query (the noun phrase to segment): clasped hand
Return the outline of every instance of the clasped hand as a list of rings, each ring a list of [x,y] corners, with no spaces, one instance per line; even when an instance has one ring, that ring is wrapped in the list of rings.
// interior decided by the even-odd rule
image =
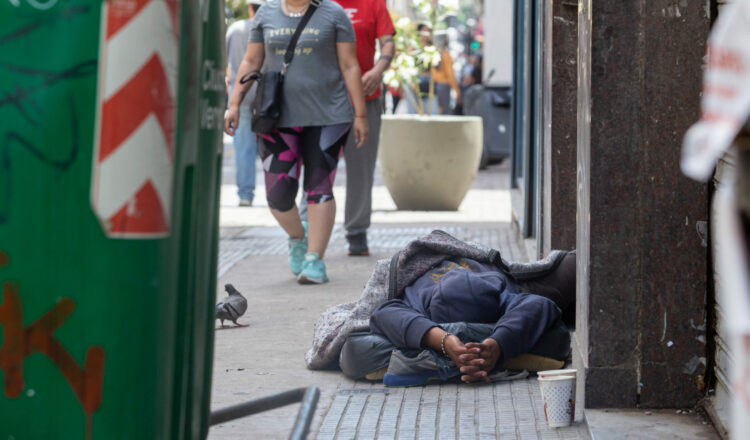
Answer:
[[[463,344],[458,337],[451,335],[445,339],[445,349],[447,354],[456,364],[459,368],[461,373],[461,381],[468,383],[483,381],[488,381],[489,374],[495,366],[501,354],[501,350],[497,342],[493,338],[488,338],[481,342],[471,342]]]

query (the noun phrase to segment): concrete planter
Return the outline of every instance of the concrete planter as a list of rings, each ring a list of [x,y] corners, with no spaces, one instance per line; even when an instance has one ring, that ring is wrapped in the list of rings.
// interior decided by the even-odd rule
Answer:
[[[378,159],[385,184],[399,210],[456,210],[472,185],[481,158],[483,139],[481,118],[474,116],[430,116],[408,115],[383,115],[380,136]]]

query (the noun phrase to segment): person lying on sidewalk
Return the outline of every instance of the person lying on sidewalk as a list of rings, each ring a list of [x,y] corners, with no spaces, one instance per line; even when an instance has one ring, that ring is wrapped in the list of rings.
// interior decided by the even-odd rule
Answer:
[[[410,349],[397,341],[406,333],[397,329],[388,338],[381,325],[380,332],[372,331],[372,315],[380,307],[393,307],[389,300],[402,300],[402,308],[412,308],[420,316],[430,321],[428,328],[436,327],[458,336],[462,343],[481,342],[492,336],[501,313],[506,315],[515,301],[501,301],[501,293],[505,291],[512,294],[532,293],[552,300],[564,316],[547,329],[527,353],[511,358],[510,348],[498,343],[501,351],[496,364],[504,370],[540,371],[562,367],[570,353],[570,332],[564,323],[571,323],[575,293],[575,251],[552,250],[541,260],[520,262],[504,259],[500,251],[475,243],[463,241],[441,230],[434,230],[430,234],[413,240],[389,258],[378,260],[358,299],[332,306],[322,312],[314,326],[312,346],[305,354],[305,365],[312,370],[339,368],[350,379],[382,380],[386,386],[402,386],[417,385],[460,375],[459,370],[450,358],[422,343],[423,334],[414,338],[417,342]],[[499,272],[501,277],[495,287],[495,310],[503,304],[505,309],[496,311],[489,323],[480,323],[483,311],[480,306],[478,313],[439,313],[440,290],[445,284],[445,274],[456,266],[471,267],[467,259],[489,274]],[[421,303],[411,288],[419,285],[419,280],[432,282],[435,299],[430,298],[429,304]],[[537,338],[536,334],[528,341],[518,341],[522,348],[513,351],[524,351]],[[457,310],[466,310],[465,300],[460,300]],[[513,281],[501,286],[500,279]],[[441,322],[442,316],[454,322]],[[484,359],[481,352],[475,354],[478,359]],[[470,321],[453,321],[465,317]],[[407,287],[411,292],[407,298]]]
[[[399,349],[430,349],[435,353],[453,361],[454,375],[460,373],[462,382],[487,381],[490,373],[505,361],[528,352],[552,326],[560,320],[564,311],[570,311],[575,297],[575,254],[570,252],[553,271],[543,277],[519,283],[495,266],[464,258],[447,260],[423,275],[406,288],[403,298],[386,301],[375,310],[370,319],[370,333],[383,335]],[[437,323],[491,323],[495,325],[486,326],[482,340],[464,342]],[[428,365],[440,365],[446,362],[429,360]],[[399,354],[399,363],[410,362]]]

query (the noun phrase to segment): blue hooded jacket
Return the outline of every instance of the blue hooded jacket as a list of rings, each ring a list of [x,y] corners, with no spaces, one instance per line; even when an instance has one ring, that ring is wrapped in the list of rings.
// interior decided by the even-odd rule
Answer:
[[[446,260],[419,278],[405,289],[404,298],[390,300],[380,305],[373,313],[370,322],[371,331],[385,336],[398,347],[421,349],[422,340],[426,332],[440,323],[464,322],[483,323],[495,323],[491,337],[498,342],[502,353],[500,362],[528,352],[541,337],[561,316],[561,311],[552,300],[534,294],[520,293],[513,279],[491,264],[483,264],[473,260],[461,258],[453,260]]]

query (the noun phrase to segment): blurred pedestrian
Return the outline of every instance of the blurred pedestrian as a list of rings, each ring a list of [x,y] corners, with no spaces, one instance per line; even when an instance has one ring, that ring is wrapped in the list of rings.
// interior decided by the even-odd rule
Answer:
[[[354,136],[350,133],[344,151],[347,177],[344,226],[348,243],[348,255],[353,256],[369,255],[367,240],[367,229],[369,228],[372,208],[372,191],[383,107],[382,86],[383,74],[390,65],[395,52],[394,35],[394,27],[384,0],[334,0],[344,8],[352,22],[356,36],[357,57],[362,74],[363,89],[365,97],[370,135],[366,143],[360,148],[356,148]],[[380,46],[380,57],[375,61],[376,43]]]
[[[453,61],[448,48],[447,36],[441,44],[440,55],[441,59],[439,64],[435,67],[431,68],[431,74],[435,84],[435,93],[437,97],[440,113],[444,115],[453,113],[451,106],[451,89],[456,95],[456,101],[457,105],[461,105],[461,92],[455,77],[453,67]]]
[[[460,87],[462,94],[471,86],[477,84],[481,84],[482,80],[481,75],[482,75],[481,56],[480,54],[473,54],[469,57],[468,61],[461,70],[461,83]]]
[[[361,147],[368,138],[367,114],[359,66],[357,61],[354,29],[344,9],[332,0],[321,0],[299,38],[292,62],[286,68],[281,103],[281,117],[276,129],[259,137],[258,145],[264,168],[267,201],[272,214],[289,236],[289,267],[300,284],[325,283],[328,279],[323,259],[335,219],[335,203],[332,189],[338,161],[349,132],[353,130],[357,146]],[[301,19],[311,6],[311,0],[281,0],[266,3],[259,9],[253,21],[246,52],[237,74],[238,78],[259,70],[282,71],[287,46]],[[252,82],[241,83],[237,80],[225,120],[225,131],[230,135],[235,133],[238,127],[240,104]],[[309,232],[303,227],[295,202],[302,165],[305,169],[303,186],[308,200]]]
[[[239,206],[252,206],[254,197],[256,174],[257,140],[251,128],[250,104],[254,98],[256,86],[254,84],[240,104],[239,124],[233,138],[235,158],[236,183],[238,188]],[[239,20],[231,24],[226,32],[227,68],[226,82],[229,96],[231,96],[236,77],[237,71],[245,53],[250,32],[251,22],[257,11],[266,0],[248,0],[248,19]]]
[[[472,71],[473,78],[474,84],[482,84],[483,78],[483,73],[482,54],[478,53],[473,56],[473,63],[472,63],[474,67]]]
[[[471,93],[469,90],[474,86],[482,84],[482,78],[481,55],[477,54],[473,54],[468,59],[468,60],[461,70],[460,86],[461,96],[462,97],[461,104],[457,104],[453,114],[466,114],[467,111],[472,111],[471,108],[464,109],[463,104],[465,103],[471,107],[472,102],[468,102],[465,100],[471,100]]]

